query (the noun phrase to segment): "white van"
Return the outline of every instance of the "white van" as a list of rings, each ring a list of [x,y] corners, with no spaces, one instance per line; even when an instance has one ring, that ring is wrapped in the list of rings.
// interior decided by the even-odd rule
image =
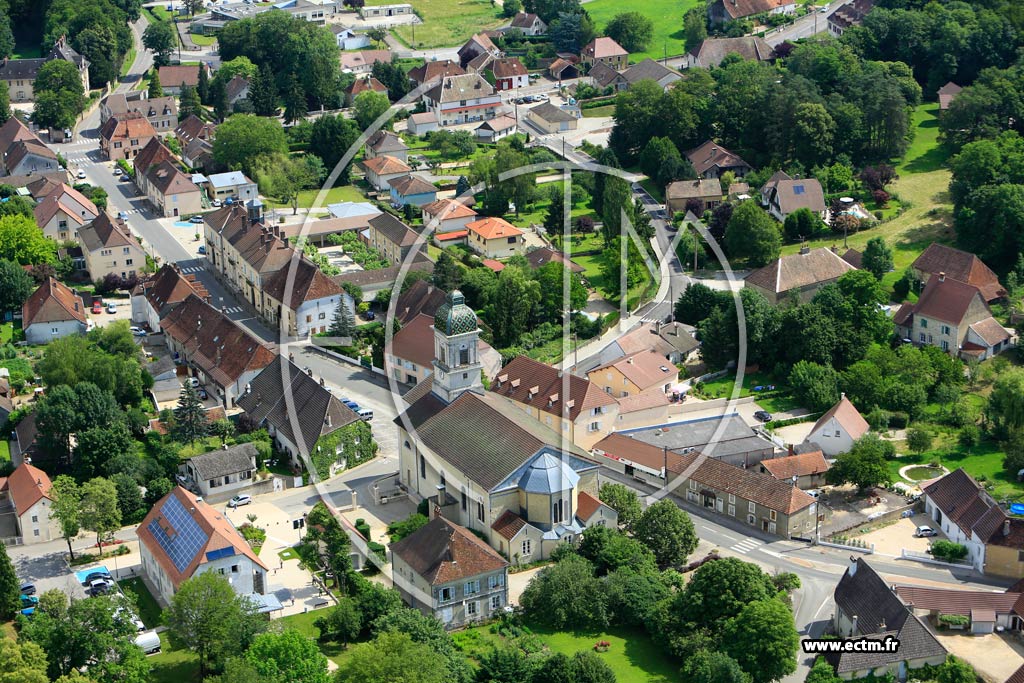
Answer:
[[[365,408],[357,411],[358,416],[365,421],[371,421],[374,415],[372,410],[366,409]]]
[[[154,631],[146,631],[138,635],[134,641],[136,645],[140,647],[146,655],[158,653],[161,651],[161,642],[158,634]]]

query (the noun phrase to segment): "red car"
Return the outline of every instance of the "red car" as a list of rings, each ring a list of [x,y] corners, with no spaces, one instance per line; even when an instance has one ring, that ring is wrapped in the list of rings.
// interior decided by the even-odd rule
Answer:
[[[101,314],[103,309],[102,308],[102,302],[98,299],[94,301],[91,311],[94,314]]]

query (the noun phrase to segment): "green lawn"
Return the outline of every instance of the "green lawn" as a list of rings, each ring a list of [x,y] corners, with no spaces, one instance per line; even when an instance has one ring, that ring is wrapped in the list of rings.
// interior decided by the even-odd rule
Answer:
[[[663,58],[666,53],[670,56],[685,54],[683,23],[683,16],[687,10],[697,5],[697,0],[648,0],[638,5],[625,5],[619,0],[594,0],[585,4],[584,8],[593,20],[598,31],[598,35],[602,35],[608,22],[620,13],[628,11],[638,11],[652,20],[654,24],[653,38],[646,51],[632,53],[629,60],[634,63],[639,62],[648,57],[657,60]]]
[[[282,617],[275,621],[283,628],[292,628],[315,641],[323,654],[337,664],[347,650],[337,643],[325,643],[317,641],[319,634],[319,630],[313,624],[316,619],[326,614],[329,608]]]
[[[915,108],[912,119],[914,139],[904,158],[896,167],[899,177],[888,189],[906,208],[903,214],[891,220],[848,237],[848,246],[862,250],[870,238],[882,236],[894,251],[894,270],[883,278],[882,283],[889,289],[919,254],[932,242],[953,243],[955,234],[952,225],[951,204],[948,193],[950,172],[942,166],[949,152],[938,145],[938,104],[928,103]],[[842,246],[842,236],[831,235],[811,242],[810,247]],[[799,243],[783,246],[782,254],[797,253],[800,248]]]
[[[7,440],[0,440],[0,468],[2,468],[5,464],[10,462],[11,458],[10,457],[9,444]]]
[[[176,650],[171,646],[166,632],[159,634],[162,646],[161,652],[148,658],[152,668],[150,677],[151,683],[199,683],[199,663],[197,655],[187,650]]]
[[[603,106],[584,109],[582,111],[583,117],[606,117],[614,115],[615,105],[613,104]]]
[[[423,20],[423,24],[398,26],[392,32],[400,37],[405,43],[417,49],[444,47],[461,44],[473,34],[500,26],[508,21],[500,18],[497,8],[488,0],[410,0],[413,6]],[[388,4],[389,0],[372,0],[369,5]]]
[[[295,559],[295,560],[299,559],[299,555],[294,549],[289,547],[282,550],[278,553],[280,559],[286,561]]]
[[[1024,501],[1024,488],[1009,475],[1003,468],[1004,453],[996,442],[985,440],[969,453],[962,450],[957,443],[955,433],[943,433],[938,435],[935,441],[943,446],[920,455],[908,453],[888,463],[894,481],[905,481],[898,475],[899,469],[911,464],[926,464],[937,461],[951,471],[961,467],[976,479],[992,487],[988,492],[997,500]]]
[[[192,33],[190,36],[194,44],[201,46],[209,46],[214,45],[217,41],[216,36],[210,36]]]
[[[368,199],[357,188],[351,185],[345,185],[331,188],[327,193],[321,206],[345,201],[360,202],[364,202]],[[312,208],[319,190],[306,190],[299,193],[299,201],[298,203],[300,208]],[[280,203],[267,199],[267,203],[270,208],[291,208],[290,205]]]
[[[20,321],[14,321],[0,324],[0,345],[6,344],[19,341],[24,338]]]
[[[168,21],[172,19],[172,14],[167,10],[165,6],[160,5],[156,6],[148,7],[143,11],[147,12],[154,21]]]
[[[757,396],[757,402],[761,407],[770,412],[785,412],[801,407],[792,396],[788,387],[768,374],[763,372],[744,373],[743,383],[738,397]],[[701,392],[709,398],[727,398],[733,395],[735,384],[735,375],[731,374],[703,384]],[[774,385],[776,389],[769,395],[762,396],[762,392],[754,391],[754,387]]]
[[[162,610],[156,600],[146,586],[140,577],[134,577],[117,581],[125,591],[129,591],[136,596],[136,606],[139,612],[139,617],[148,629],[152,629],[162,623]]]
[[[16,43],[16,45],[10,59],[20,59],[39,58],[43,57],[41,45],[37,43],[26,44],[22,42]]]
[[[134,62],[136,55],[136,50],[134,44],[126,54],[123,60],[120,71],[120,78],[123,79],[129,72]],[[146,79],[140,79],[140,82],[146,81]]]

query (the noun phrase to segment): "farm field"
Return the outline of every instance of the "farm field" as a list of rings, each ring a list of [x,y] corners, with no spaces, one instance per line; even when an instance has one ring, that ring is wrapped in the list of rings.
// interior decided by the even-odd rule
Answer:
[[[683,14],[697,4],[697,0],[651,0],[635,5],[624,4],[618,0],[584,0],[583,7],[593,20],[600,34],[609,21],[617,14],[628,11],[638,11],[651,19],[655,25],[653,38],[646,51],[630,54],[630,61],[635,64],[649,57],[656,60],[667,56],[677,56],[685,53],[683,23]]]
[[[500,26],[508,21],[500,17],[498,9],[487,0],[411,0],[412,5],[424,22],[416,25],[403,25],[394,28],[392,32],[408,45],[417,49],[427,49],[460,45],[475,33]],[[372,0],[369,5],[388,4],[386,0]]]

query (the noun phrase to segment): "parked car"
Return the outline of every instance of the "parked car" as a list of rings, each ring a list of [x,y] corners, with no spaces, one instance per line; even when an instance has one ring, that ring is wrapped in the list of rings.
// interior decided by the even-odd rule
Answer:
[[[191,223],[196,224],[202,224],[204,219],[200,216],[193,216],[190,220]]]
[[[215,199],[211,201],[211,206],[216,208],[222,206],[222,202],[218,199]]]
[[[101,300],[97,299],[93,303],[91,311],[94,314],[101,314],[103,309]]]
[[[114,314],[117,312],[117,308],[116,303],[112,302],[108,302],[106,306],[106,310],[108,314]]]
[[[764,423],[772,421],[773,417],[769,412],[763,410],[759,410],[754,413],[754,417],[761,422],[765,422]]]
[[[369,422],[373,419],[373,411],[368,409],[358,409],[354,411],[359,415],[362,420]]]
[[[19,589],[21,594],[31,596],[36,593],[36,588],[33,583],[29,582],[25,582],[20,585]]]
[[[919,525],[915,531],[914,536],[919,538],[936,536],[937,532],[929,526],[925,525]]]
[[[154,631],[146,631],[138,635],[134,641],[137,646],[141,648],[144,654],[149,655],[161,652],[161,642],[158,634]]]
[[[198,248],[198,254],[203,255],[205,255],[207,252],[205,245],[200,245]]]
[[[82,586],[89,586],[94,580],[101,579],[112,580],[112,576],[106,571],[96,571],[88,574],[83,582]]]
[[[98,578],[89,583],[88,594],[93,597],[106,594],[114,590],[116,584],[112,579]]]
[[[229,508],[237,508],[237,507],[250,504],[252,501],[250,495],[246,494],[241,494],[235,496],[229,500],[228,504],[227,504]]]
[[[127,221],[128,217],[128,216],[127,212],[121,211],[118,214],[118,218],[122,221]]]
[[[200,386],[200,381],[195,377],[191,377],[187,378],[187,383],[191,385],[191,386],[195,388],[199,388]]]
[[[147,336],[147,332],[141,328],[137,326],[131,326],[130,329],[131,333],[135,336],[143,337]]]
[[[80,169],[81,170],[78,170],[76,174],[76,178],[81,179],[86,179],[86,175],[85,171]]]
[[[19,600],[20,598],[21,607],[24,608],[32,607],[36,606],[39,602],[39,598],[35,596],[30,596],[25,594],[21,594]]]
[[[116,176],[120,176],[123,174],[123,170],[119,167],[115,167],[113,171],[113,175]]]
[[[367,320],[371,321],[375,320],[376,316],[375,312],[371,310],[369,310],[364,313],[364,318]]]
[[[358,411],[360,407],[359,404],[347,398],[341,398],[340,400],[345,406],[354,411]]]

